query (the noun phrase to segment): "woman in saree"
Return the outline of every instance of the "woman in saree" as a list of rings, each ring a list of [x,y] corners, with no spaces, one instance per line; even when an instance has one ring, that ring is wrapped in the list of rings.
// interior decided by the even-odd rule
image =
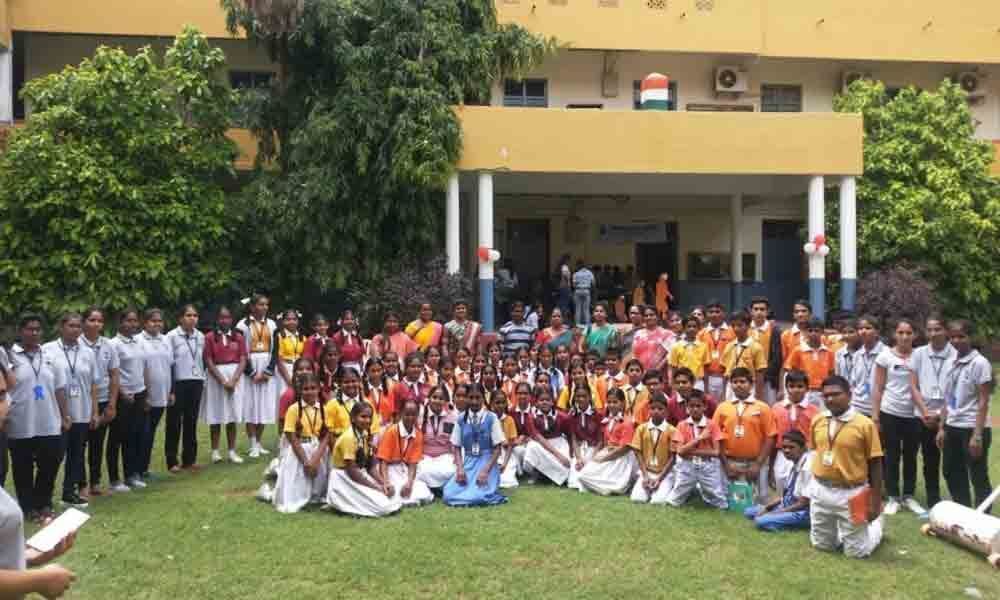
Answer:
[[[477,322],[468,319],[469,307],[468,302],[460,299],[453,302],[453,319],[444,325],[442,347],[445,357],[454,358],[458,351],[463,348],[469,352],[470,356],[474,354],[478,347],[478,341],[482,326]]]
[[[594,350],[603,360],[609,348],[620,348],[620,339],[617,328],[612,324],[608,322],[608,303],[601,301],[594,306],[592,323],[584,330],[581,342],[581,352],[586,353]]]
[[[430,348],[439,346],[442,338],[443,330],[442,324],[433,320],[433,306],[426,302],[419,305],[418,318],[408,324],[405,330],[406,335],[410,337],[421,352],[425,352]]]
[[[573,339],[573,330],[565,325],[561,308],[556,307],[552,310],[550,315],[549,326],[541,330],[537,340],[539,344],[547,346],[554,354],[559,346],[571,346]]]
[[[664,365],[675,336],[673,332],[660,326],[657,309],[651,306],[642,307],[644,322],[644,327],[636,330],[632,344],[632,351],[634,358],[638,359],[645,371],[652,369],[659,369]]]

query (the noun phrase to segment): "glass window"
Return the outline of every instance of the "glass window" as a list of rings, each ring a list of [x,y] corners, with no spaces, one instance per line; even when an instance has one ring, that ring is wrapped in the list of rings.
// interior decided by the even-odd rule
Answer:
[[[525,80],[506,80],[504,83],[504,91],[503,106],[509,106],[536,107],[548,107],[547,92],[547,80],[543,79],[527,79]]]
[[[802,112],[802,87],[795,85],[768,85],[766,84],[761,86],[761,112]]]

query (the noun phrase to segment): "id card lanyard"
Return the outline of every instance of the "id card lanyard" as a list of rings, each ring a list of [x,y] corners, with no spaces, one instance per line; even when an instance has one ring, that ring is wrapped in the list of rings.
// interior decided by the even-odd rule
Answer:
[[[28,359],[29,364],[33,372],[35,384],[33,387],[34,399],[39,401],[44,399],[44,388],[41,383],[40,376],[43,366],[43,360],[41,350],[39,350],[34,353],[29,353],[25,351],[24,354]],[[34,362],[36,355],[39,359],[39,365],[37,369],[35,367]]]
[[[196,356],[198,343],[196,337],[195,340],[194,347],[191,346],[191,335],[185,333],[184,338],[185,338],[185,342],[190,354],[192,362],[192,375],[199,375],[198,361]]]
[[[659,465],[658,456],[658,448],[664,436],[664,432],[655,427],[650,427],[650,435],[652,439],[652,431],[655,429],[658,433],[655,442],[652,443],[652,450],[650,460],[650,466],[657,469]]]
[[[824,466],[831,467],[834,463],[834,449],[836,440],[848,423],[838,423],[838,420],[834,418],[829,418],[827,425],[827,434],[829,442],[829,448],[823,453],[822,460]],[[831,434],[831,429],[836,426],[836,431]]]
[[[874,357],[869,360],[871,353],[865,351],[862,358],[864,371],[862,393],[866,396],[870,394],[871,386],[870,377],[876,361]]]
[[[741,400],[737,402],[736,412],[737,414],[737,423],[734,429],[734,436],[737,438],[741,438],[745,436],[745,431],[742,418],[748,404]]]
[[[934,374],[934,384],[932,390],[931,397],[935,399],[943,399],[943,389],[941,385],[941,376],[947,357],[945,356],[941,356],[931,353],[929,356],[932,362],[932,366]]]
[[[71,382],[69,388],[69,395],[72,399],[81,396],[81,388],[77,378],[76,369],[79,356],[79,344],[73,347],[74,356],[72,362],[70,359],[68,349],[60,339],[59,346],[63,353],[69,370]]]

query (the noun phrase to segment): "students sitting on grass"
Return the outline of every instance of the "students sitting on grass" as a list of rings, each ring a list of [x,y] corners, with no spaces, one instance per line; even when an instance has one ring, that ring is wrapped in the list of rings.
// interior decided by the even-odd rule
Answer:
[[[722,458],[724,472],[730,482],[741,478],[753,486],[755,501],[759,503],[767,502],[769,493],[768,476],[771,453],[775,442],[776,430],[770,407],[752,395],[753,376],[746,368],[735,368],[730,376],[732,399],[719,405],[713,419],[724,435]]]
[[[420,408],[416,399],[408,397],[402,403],[399,422],[392,424],[381,434],[377,452],[379,478],[386,483],[386,494],[406,506],[416,506],[432,502],[434,497],[428,485],[417,478],[418,466],[423,456],[423,434],[420,430],[417,423]]]
[[[631,500],[638,503],[665,504],[673,485],[672,470],[674,458],[671,442],[676,430],[666,421],[666,397],[661,393],[656,393],[649,402],[650,420],[642,424],[636,429],[631,445],[639,465],[639,477],[632,489]]]
[[[763,505],[755,505],[747,508],[744,514],[748,519],[752,519],[759,530],[772,532],[796,529],[807,529],[809,525],[809,499],[805,492],[811,480],[810,462],[812,454],[807,449],[805,436],[797,430],[791,430],[783,436],[781,453],[792,467],[781,491],[781,497]]]
[[[294,397],[285,414],[283,429],[286,443],[282,445],[277,470],[277,479],[273,493],[272,503],[279,512],[288,513],[297,512],[312,502],[317,503],[322,502],[327,488],[329,467],[328,433],[323,405],[319,401],[320,385],[317,376],[309,371],[294,376],[292,389]]]
[[[610,388],[607,393],[607,416],[602,419],[604,445],[580,471],[579,482],[581,491],[590,491],[599,495],[626,494],[629,490],[636,475],[637,463],[630,445],[634,435],[635,425],[631,417],[624,414],[625,398],[624,392],[619,388]]]
[[[502,445],[505,439],[499,420],[484,405],[485,392],[481,384],[471,384],[466,409],[459,417],[452,433],[453,454],[456,466],[456,475],[444,486],[443,499],[448,506],[483,506],[507,503],[507,497],[499,493],[500,471],[498,464]]]

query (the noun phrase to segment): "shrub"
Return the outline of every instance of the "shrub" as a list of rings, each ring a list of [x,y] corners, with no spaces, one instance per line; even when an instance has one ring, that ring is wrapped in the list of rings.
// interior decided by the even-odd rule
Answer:
[[[868,314],[878,317],[882,324],[882,329],[885,334],[896,320],[902,318],[910,319],[921,328],[927,317],[940,310],[933,286],[928,282],[920,266],[907,263],[901,263],[872,271],[864,275],[858,282],[857,301],[857,314]]]
[[[403,264],[391,274],[371,284],[355,286],[347,293],[359,321],[363,336],[381,331],[384,314],[390,310],[399,314],[403,327],[415,317],[420,303],[430,302],[434,310],[434,319],[442,321],[450,320],[452,303],[460,298],[470,302],[470,316],[474,314],[473,279],[464,273],[452,274],[447,273],[447,258],[441,255],[424,262],[415,259]]]

